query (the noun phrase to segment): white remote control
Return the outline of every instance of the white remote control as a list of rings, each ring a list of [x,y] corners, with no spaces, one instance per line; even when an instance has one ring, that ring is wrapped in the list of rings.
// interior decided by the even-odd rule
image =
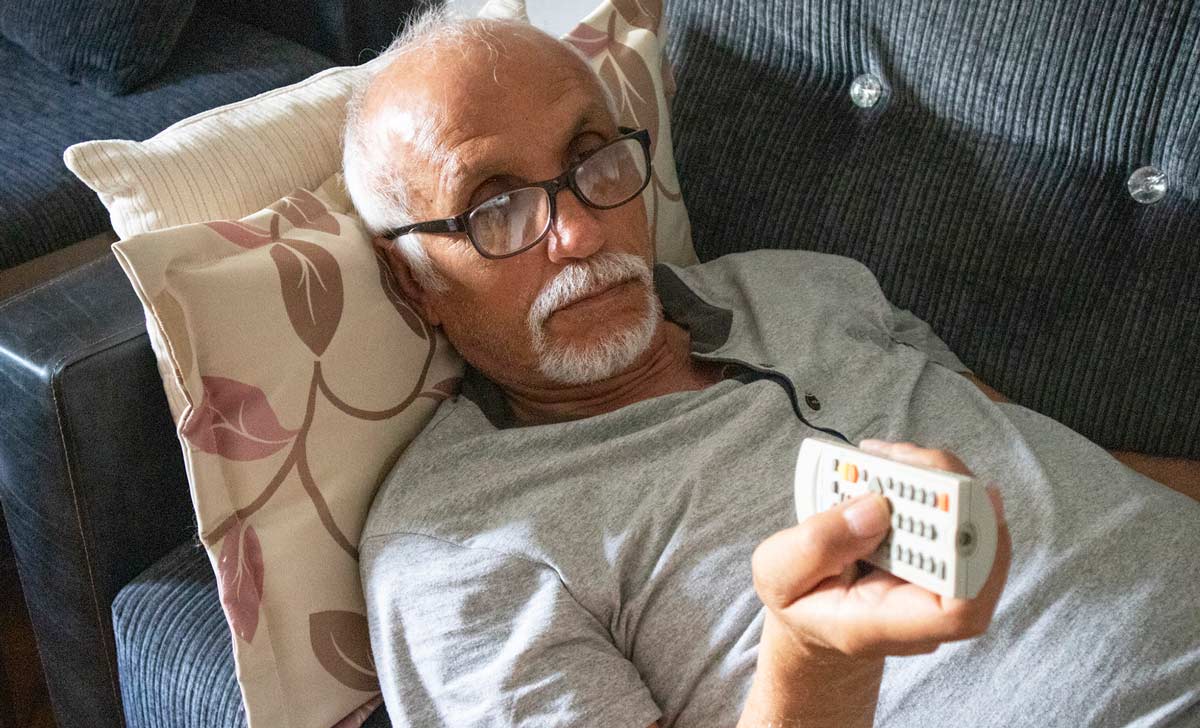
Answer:
[[[886,497],[892,512],[892,527],[876,551],[864,560],[900,578],[946,597],[971,598],[977,595],[991,571],[997,544],[997,527],[994,508],[982,484],[969,477],[955,473],[901,463],[869,453],[852,446],[818,438],[807,438],[802,442],[795,472],[795,506],[799,521],[856,496],[873,491]]]

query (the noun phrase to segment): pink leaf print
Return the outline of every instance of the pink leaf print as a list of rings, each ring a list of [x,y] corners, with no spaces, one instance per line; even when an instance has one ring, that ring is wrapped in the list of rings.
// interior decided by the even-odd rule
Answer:
[[[383,254],[376,250],[375,255],[380,274],[381,285],[388,299],[414,334],[424,340],[426,336],[421,320],[414,310],[409,300],[400,288],[388,263]]]
[[[249,461],[268,457],[288,444],[297,432],[281,426],[264,392],[257,387],[223,377],[203,376],[203,396],[199,407],[192,410],[181,428],[182,435],[190,443],[202,451],[237,461]]]
[[[323,355],[339,325],[344,304],[341,271],[336,259],[322,247],[303,241],[283,239],[269,251],[278,271],[285,308],[294,331],[318,358]]]
[[[278,234],[272,236],[272,231],[265,230],[239,221],[213,221],[204,224],[227,240],[241,247],[248,249],[253,249],[273,242]]]
[[[337,220],[323,203],[311,193],[303,189],[296,189],[274,204],[269,208],[278,212],[295,228],[307,229],[337,235],[340,231],[340,226]]]
[[[252,643],[258,625],[259,611],[263,593],[264,571],[261,545],[253,527],[249,526],[242,530],[239,523],[227,533],[223,540],[217,567],[221,601],[228,621],[235,634],[247,643]]]
[[[379,686],[370,646],[368,625],[366,617],[355,612],[331,610],[310,614],[310,641],[314,655],[325,670],[341,683],[353,689],[370,692],[379,691]]]
[[[564,37],[565,41],[572,44],[589,58],[594,58],[606,49],[611,40],[611,22],[610,26],[610,34],[599,31],[586,24],[580,23]]]
[[[612,0],[613,5],[621,15],[630,24],[657,33],[659,22],[662,15],[662,0]]]

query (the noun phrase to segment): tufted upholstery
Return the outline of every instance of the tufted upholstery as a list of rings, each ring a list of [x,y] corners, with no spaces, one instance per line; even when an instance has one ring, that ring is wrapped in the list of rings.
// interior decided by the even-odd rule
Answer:
[[[1026,0],[670,0],[667,8],[678,89],[672,116],[680,175],[700,259],[761,247],[807,248],[855,257],[873,270],[891,301],[925,319],[981,378],[1019,403],[1058,419],[1106,447],[1200,458],[1200,38],[1200,3],[1195,0]],[[1132,171],[1145,165],[1160,167],[1169,177],[1167,197],[1152,206],[1136,203],[1125,186]],[[869,110],[853,106],[848,91],[853,78],[868,72],[883,80],[884,97]]]

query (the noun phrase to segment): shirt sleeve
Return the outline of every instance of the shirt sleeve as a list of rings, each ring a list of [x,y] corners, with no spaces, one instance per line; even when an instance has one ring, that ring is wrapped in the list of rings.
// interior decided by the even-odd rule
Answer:
[[[644,728],[658,719],[661,713],[633,664],[615,646],[607,628],[575,600],[552,567],[512,554],[472,548],[423,535],[395,534],[369,539],[362,544],[362,572],[373,653],[385,703],[394,726],[535,726],[558,725]]]
[[[931,360],[956,372],[973,373],[949,348],[928,324],[907,310],[899,308],[889,302],[892,314],[890,325],[892,339],[925,353]]]

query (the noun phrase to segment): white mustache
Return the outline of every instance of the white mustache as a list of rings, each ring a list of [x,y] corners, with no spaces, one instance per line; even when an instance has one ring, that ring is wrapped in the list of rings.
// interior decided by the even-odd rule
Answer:
[[[630,280],[639,280],[651,289],[653,285],[653,276],[647,263],[640,257],[625,253],[600,253],[581,262],[569,265],[559,272],[542,290],[530,308],[528,323],[532,331],[538,331],[542,324],[553,312],[606,288]]]

